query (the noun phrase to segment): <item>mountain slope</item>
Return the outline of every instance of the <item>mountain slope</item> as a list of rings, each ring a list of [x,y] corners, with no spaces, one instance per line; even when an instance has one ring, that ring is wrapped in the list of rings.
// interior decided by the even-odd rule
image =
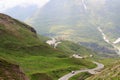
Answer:
[[[113,1],[105,0],[89,0],[91,1],[85,0],[62,0],[62,2],[61,4],[61,0],[52,0],[46,4],[43,8],[39,10],[29,19],[27,21],[29,24],[34,25],[38,33],[49,36],[60,37],[61,37],[67,40],[71,40],[77,42],[78,42],[83,45],[94,50],[95,51],[102,53],[108,53],[108,55],[112,55],[112,57],[115,53],[114,47],[111,45],[115,40],[119,38],[119,33],[120,35],[119,28],[119,20],[120,18],[116,16],[119,16],[118,12],[120,11],[119,8],[119,0],[111,0]],[[102,34],[99,32],[98,27],[100,27],[106,35],[108,40],[112,43],[109,44],[104,40]],[[112,8],[115,11],[111,11]],[[119,47],[119,44],[117,44],[117,47]],[[40,28],[44,26],[46,27],[42,28]]]
[[[62,41],[62,43],[57,46],[58,49],[62,51],[65,51],[66,53],[73,54],[81,54],[79,55],[84,56],[95,55],[97,54],[93,51],[80,45],[70,41]]]
[[[91,77],[85,80],[119,80],[120,78],[120,61],[117,62],[111,65],[106,68],[100,73]]]
[[[73,70],[84,68],[91,68],[95,67],[95,63],[94,65],[90,60],[84,59],[79,59],[69,58],[71,54],[72,54],[72,51],[69,51],[69,53],[65,50],[52,48],[52,47],[46,44],[44,40],[47,40],[40,36],[38,37],[36,32],[33,28],[28,25],[24,24],[24,23],[17,20],[9,16],[4,14],[0,14],[0,57],[9,62],[14,63],[20,66],[24,71],[27,76],[32,80],[39,80],[40,77],[44,75],[44,80],[50,79],[55,80],[67,73],[72,71]],[[82,52],[84,55],[85,51]],[[87,50],[85,47],[86,51],[88,51]],[[69,47],[71,46],[66,46]],[[89,63],[90,65],[87,64]],[[74,45],[76,45],[75,43]]]
[[[40,54],[39,49],[41,49],[40,51],[43,53],[40,55],[46,55],[46,50],[44,49],[48,49],[49,50],[48,53],[51,53],[52,56],[52,53],[56,55],[58,55],[62,53],[61,51],[53,49],[43,42],[42,38],[40,39],[38,38],[35,30],[31,27],[23,23],[8,16],[3,14],[0,14],[0,35],[1,33],[0,37],[1,37],[0,41],[1,45],[0,43],[1,48],[4,48],[1,50],[5,51],[3,50],[5,49],[9,50],[5,52],[7,52],[14,50],[17,52],[17,50],[19,51],[21,50],[27,53],[28,52],[32,54]],[[58,54],[55,54],[56,52]],[[55,53],[53,53],[54,51]],[[32,49],[34,50],[31,50]]]
[[[38,40],[36,34],[35,35],[36,31],[34,29],[29,26],[24,24],[25,23],[20,23],[19,21],[12,18],[6,15],[2,14],[0,14],[0,28],[1,36],[0,34],[1,38],[1,42],[3,38],[4,40],[4,36],[10,35],[8,36],[11,37],[14,39],[15,38],[20,41],[21,43],[29,44],[31,44],[33,41],[32,40],[28,43],[27,43],[28,41],[25,40],[29,39],[30,38],[34,39],[34,42],[36,41],[37,43]],[[26,42],[23,42],[21,41],[23,40],[26,41]],[[6,39],[7,41],[7,36]],[[8,39],[10,40],[9,37]],[[3,43],[4,45],[4,42]]]

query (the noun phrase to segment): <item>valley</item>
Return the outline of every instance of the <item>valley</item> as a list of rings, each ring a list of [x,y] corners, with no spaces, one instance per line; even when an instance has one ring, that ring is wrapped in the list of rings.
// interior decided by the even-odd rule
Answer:
[[[119,51],[118,51],[119,47],[119,43],[115,46],[112,45],[106,42],[101,36],[101,34],[99,30],[98,31],[98,26],[100,26],[105,35],[109,38],[106,38],[113,43],[115,40],[119,38],[119,34],[120,34],[119,30],[120,28],[118,24],[119,24],[119,17],[116,17],[116,16],[119,11],[119,9],[117,13],[115,8],[119,6],[119,2],[118,0],[112,1],[112,2],[117,5],[113,5],[109,0],[100,0],[102,1],[96,0],[97,1],[90,0],[92,1],[84,0],[62,0],[63,3],[61,3],[61,0],[54,0],[50,1],[43,7],[37,11],[36,12],[34,15],[27,20],[25,22],[31,25],[37,30],[38,34],[40,34],[42,35],[56,38],[60,37],[66,40],[72,41],[85,47],[89,48],[98,53],[98,55],[103,57],[103,53],[105,58],[107,56],[111,57],[115,57],[118,55]],[[111,8],[115,10],[114,12],[109,9]],[[44,26],[46,27],[42,28],[40,28]],[[113,49],[115,48],[118,50]],[[112,5],[114,6],[109,6]],[[116,48],[117,46],[118,48]],[[57,5],[54,5],[55,4]]]
[[[2,0],[0,3],[0,80],[120,80],[120,13],[120,0],[28,0],[30,1],[24,0]]]
[[[88,49],[77,44],[69,41],[61,41],[62,43],[57,46],[56,47],[56,48],[49,46],[46,42],[48,39],[41,36],[38,37],[36,32],[33,28],[28,25],[13,18],[9,16],[4,14],[0,14],[0,38],[1,36],[0,43],[1,41],[0,48],[0,59],[2,59],[6,61],[7,62],[14,63],[13,65],[18,64],[23,71],[24,69],[24,74],[31,80],[39,80],[44,75],[45,77],[41,80],[47,80],[45,79],[52,80],[56,80],[65,74],[72,71],[73,70],[77,70],[83,68],[91,68],[95,67],[95,63],[94,65],[89,59],[80,59],[70,58],[71,55],[75,53],[80,53],[84,55],[87,54],[85,55],[95,54],[92,50]],[[19,79],[19,77],[15,78],[11,72],[12,75],[9,74],[7,75],[12,77],[10,78],[7,79]],[[0,79],[6,79],[6,77],[4,76]],[[26,80],[23,76],[21,80]],[[90,65],[86,64],[88,63],[92,64]],[[3,65],[2,63],[1,65]],[[13,70],[12,68],[11,70]],[[6,66],[6,63],[5,64]]]

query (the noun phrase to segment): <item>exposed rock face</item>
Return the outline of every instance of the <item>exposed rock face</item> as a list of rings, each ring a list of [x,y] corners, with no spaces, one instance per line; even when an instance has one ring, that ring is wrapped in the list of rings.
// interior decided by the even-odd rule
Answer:
[[[20,24],[20,21],[17,20],[10,17],[10,16],[0,13],[0,23],[6,26],[8,26],[8,24],[11,25],[17,25],[15,24],[23,25],[20,27],[24,27],[28,29],[32,32],[36,34],[36,30],[30,26],[26,24],[21,22]]]
[[[0,75],[0,80],[29,80],[27,76],[26,78],[26,76],[23,72],[21,68],[17,65],[10,63],[7,62],[7,61],[0,59],[0,72],[1,70]]]
[[[36,30],[34,28],[30,28],[31,31],[35,33],[36,33]]]

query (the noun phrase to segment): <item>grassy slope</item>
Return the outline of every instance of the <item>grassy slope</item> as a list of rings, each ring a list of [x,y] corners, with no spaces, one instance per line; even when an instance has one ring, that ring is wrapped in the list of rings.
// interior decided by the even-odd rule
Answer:
[[[85,56],[87,56],[91,54],[96,55],[94,54],[96,53],[91,50],[79,45],[79,44],[73,42],[67,41],[62,41],[62,43],[58,45],[58,47],[57,48],[63,51],[65,51],[70,54],[72,53],[73,55],[73,53],[82,55],[83,56],[87,55]]]
[[[83,73],[80,73],[70,78],[69,80],[85,80],[87,78],[91,76],[92,75],[86,72],[81,72]]]
[[[110,65],[106,68],[100,73],[89,78],[86,80],[120,80],[120,61],[117,61],[117,62],[111,65]]]
[[[108,68],[116,62],[114,61],[119,61],[119,58],[108,58],[104,59],[104,58],[99,59],[101,58],[97,59],[99,58],[94,58],[95,61],[96,59],[96,61],[101,63],[105,65],[105,68]],[[79,74],[78,74],[70,78],[70,80],[85,80],[90,77],[91,77],[91,78],[87,80],[92,80],[92,77],[90,76],[97,77],[100,75],[96,75],[94,76],[86,72],[84,72]],[[95,78],[94,80],[100,80],[96,78]],[[115,72],[113,71],[115,70],[111,71],[111,73]],[[105,80],[107,79],[105,78],[104,78]],[[104,79],[99,79],[102,80]],[[108,71],[108,73],[109,73],[109,72]],[[101,74],[102,74],[102,73],[101,72]]]
[[[54,49],[49,46],[43,42],[44,40],[43,36],[42,38],[38,38],[36,33],[35,33],[34,29],[29,26],[14,19],[6,15],[0,14],[0,51],[0,57],[5,59],[6,60],[17,64],[21,66],[25,72],[29,77],[32,76],[31,79],[34,80],[35,77],[36,79],[36,80],[44,74],[45,74],[47,78],[51,79],[59,79],[57,78],[71,71],[72,70],[83,68],[87,68],[85,67],[91,68],[95,66],[91,62],[87,60],[83,60],[77,59],[67,58],[68,55],[64,54],[66,53],[66,51],[62,51],[58,49]],[[88,63],[90,64],[92,65],[88,65]],[[40,75],[41,73],[42,75]]]
[[[14,53],[14,50],[13,53],[9,52],[10,53],[6,53],[0,52],[0,56],[5,59],[11,61],[9,62],[13,62],[21,66],[27,75],[30,76],[33,74],[39,73],[43,73],[52,77],[52,79],[57,79],[61,76],[62,76],[67,73],[71,72],[73,70],[77,70],[83,68],[93,68],[95,65],[92,64],[91,61],[86,60],[82,60],[69,58],[63,58],[53,57],[55,56],[51,57],[49,55],[45,57],[45,56],[38,55],[38,56],[29,55],[23,52],[22,54],[22,51],[18,53]],[[92,65],[88,65],[88,63],[90,64]]]

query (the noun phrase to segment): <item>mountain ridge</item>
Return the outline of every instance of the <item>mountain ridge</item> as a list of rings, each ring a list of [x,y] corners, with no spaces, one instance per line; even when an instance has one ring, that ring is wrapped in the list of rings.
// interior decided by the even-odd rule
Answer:
[[[100,0],[102,1],[97,0],[93,1],[94,0],[89,1],[85,0],[64,0],[61,4],[61,0],[52,0],[46,4],[43,8],[38,10],[35,15],[34,15],[30,18],[29,18],[27,22],[32,25],[34,26],[38,33],[47,36],[58,37],[62,37],[65,39],[80,43],[82,43],[83,46],[93,49],[95,51],[97,51],[104,54],[104,51],[101,50],[101,48],[105,48],[105,53],[109,55],[110,52],[110,54],[112,53],[116,55],[116,53],[113,46],[112,46],[104,41],[103,36],[102,38],[101,34],[97,28],[100,26],[103,31],[110,41],[113,42],[118,38],[119,38],[119,24],[118,26],[119,17],[116,17],[117,13],[119,10],[116,12],[116,8],[120,7],[119,6],[118,0],[112,1],[112,4],[109,0]],[[111,9],[112,7],[115,11],[111,11]],[[97,43],[98,47],[94,47]],[[40,28],[44,26],[45,26],[44,28]],[[119,47],[119,44],[116,46]],[[118,5],[114,5],[114,4],[117,4]],[[39,25],[40,24],[42,25]],[[84,43],[86,44],[83,44]],[[93,43],[95,44],[92,44]],[[87,43],[87,46],[86,45]]]

